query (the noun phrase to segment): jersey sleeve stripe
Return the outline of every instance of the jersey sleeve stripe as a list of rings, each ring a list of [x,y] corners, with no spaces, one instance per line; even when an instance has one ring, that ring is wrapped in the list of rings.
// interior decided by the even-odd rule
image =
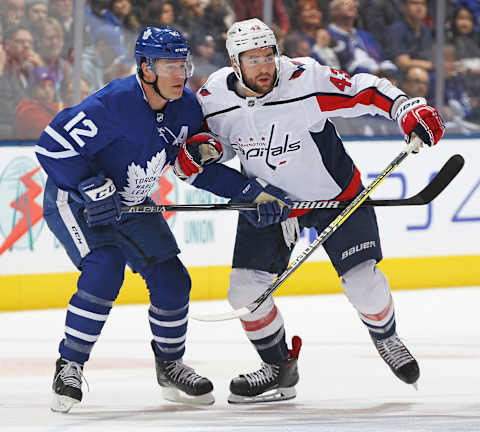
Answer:
[[[47,126],[44,131],[53,139],[66,149],[73,150],[73,146],[62,136],[52,128],[49,126]]]
[[[80,155],[79,154],[79,153],[72,149],[73,150],[57,151],[55,152],[49,151],[44,148],[37,145],[34,147],[34,151],[37,153],[53,159],[64,159],[76,156]]]
[[[333,111],[348,108],[353,108],[356,104],[367,105],[373,105],[385,112],[390,113],[390,109],[393,102],[390,98],[385,95],[380,93],[377,88],[367,88],[353,96],[337,94],[317,94],[316,98],[319,106],[322,111]]]

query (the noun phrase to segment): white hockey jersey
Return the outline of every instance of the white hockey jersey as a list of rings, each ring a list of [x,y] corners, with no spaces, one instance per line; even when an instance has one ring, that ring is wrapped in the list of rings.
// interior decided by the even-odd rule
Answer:
[[[360,183],[360,175],[328,117],[354,117],[366,114],[378,114],[391,118],[406,95],[388,81],[369,74],[358,74],[352,77],[342,71],[323,66],[310,58],[291,59],[283,56],[280,61],[280,71],[278,83],[271,92],[262,97],[243,97],[235,91],[235,77],[232,67],[223,68],[212,74],[197,94],[208,127],[220,140],[224,148],[223,162],[237,155],[240,159],[243,171],[249,177],[258,177],[284,190],[295,200],[350,199],[356,194]]]

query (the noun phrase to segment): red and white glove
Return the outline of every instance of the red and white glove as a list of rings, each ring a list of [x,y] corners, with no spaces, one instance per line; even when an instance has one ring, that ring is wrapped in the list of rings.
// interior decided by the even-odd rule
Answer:
[[[400,105],[396,112],[396,119],[400,128],[406,136],[410,138],[412,133],[415,133],[426,145],[431,146],[436,145],[443,135],[445,130],[445,126],[441,117],[437,109],[428,105],[426,99],[418,97],[407,100]]]
[[[221,159],[223,153],[223,149],[221,144],[212,134],[204,132],[195,135],[187,139],[180,149],[176,158],[173,169],[176,175],[183,180],[184,180],[191,176],[202,172],[203,168],[202,167],[216,162]]]

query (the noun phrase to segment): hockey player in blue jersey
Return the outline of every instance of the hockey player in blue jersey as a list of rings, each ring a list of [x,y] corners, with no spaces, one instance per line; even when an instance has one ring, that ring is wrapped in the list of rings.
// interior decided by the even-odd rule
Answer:
[[[100,334],[123,282],[126,263],[143,277],[150,294],[149,320],[153,337],[151,344],[155,356],[157,377],[165,398],[172,401],[205,404],[213,404],[212,383],[183,364],[191,281],[186,269],[177,256],[180,251],[166,221],[160,214],[121,215],[121,204],[132,205],[145,202],[151,189],[157,182],[168,165],[175,160],[180,146],[186,138],[198,132],[202,126],[202,112],[194,94],[184,86],[192,71],[189,46],[183,36],[172,27],[147,27],[139,34],[135,50],[138,74],[113,81],[78,105],[60,112],[41,135],[35,148],[38,159],[48,176],[44,199],[44,215],[49,227],[61,242],[72,261],[81,271],[76,292],[68,304],[64,337],[60,343],[53,384],[52,411],[67,412],[82,399],[83,366]],[[220,156],[213,141],[210,151],[214,158]]]

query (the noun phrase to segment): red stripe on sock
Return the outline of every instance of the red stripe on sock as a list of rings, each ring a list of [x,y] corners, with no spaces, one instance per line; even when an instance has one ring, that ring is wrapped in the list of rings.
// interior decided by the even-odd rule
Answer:
[[[377,314],[369,314],[361,313],[362,316],[370,320],[376,321],[380,321],[384,319],[389,313],[393,303],[391,295],[390,298],[389,303],[384,310]]]
[[[264,317],[254,321],[250,321],[240,320],[245,331],[256,331],[264,328],[268,326],[276,317],[278,313],[276,305],[272,310]]]

